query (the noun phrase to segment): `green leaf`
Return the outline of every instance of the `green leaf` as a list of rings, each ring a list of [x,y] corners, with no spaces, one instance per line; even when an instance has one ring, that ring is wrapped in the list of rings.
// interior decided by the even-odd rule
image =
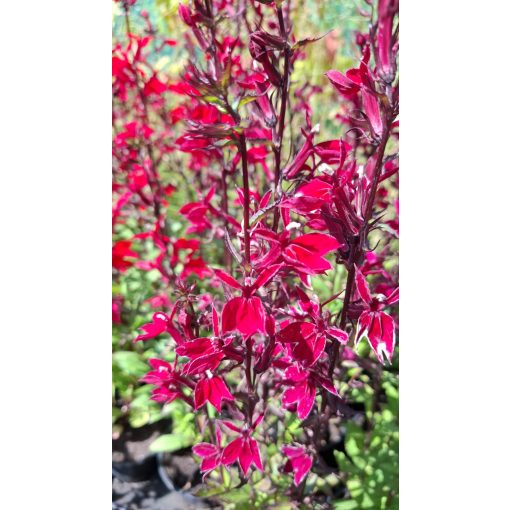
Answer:
[[[141,357],[138,353],[130,351],[119,351],[112,354],[113,363],[116,364],[121,371],[127,374],[132,375],[139,377],[143,376],[148,370],[148,366],[142,361]]]
[[[335,510],[355,510],[359,508],[359,507],[358,503],[354,500],[345,500],[343,501],[335,502],[334,507]]]
[[[194,444],[194,434],[190,432],[186,434],[166,434],[162,435],[155,440],[149,447],[150,451],[155,452],[174,452],[188,447]]]

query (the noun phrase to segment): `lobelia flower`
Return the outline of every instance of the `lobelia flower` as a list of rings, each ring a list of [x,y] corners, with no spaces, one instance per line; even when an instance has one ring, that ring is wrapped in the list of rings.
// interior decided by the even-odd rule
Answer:
[[[287,473],[294,473],[294,483],[296,487],[302,482],[310,470],[313,464],[312,456],[307,454],[304,446],[296,446],[284,445],[282,448],[282,453],[289,458],[284,466],[283,471]]]
[[[222,451],[221,444],[222,437],[220,428],[216,426],[216,444],[207,443],[203,442],[193,446],[192,449],[193,453],[203,459],[200,466],[200,470],[203,474],[203,480],[212,471],[221,464]]]
[[[140,381],[157,386],[152,390],[151,399],[159,403],[168,404],[178,398],[183,398],[187,400],[182,391],[181,387],[184,382],[179,372],[166,361],[154,358],[150,358],[149,363],[154,370],[148,372]]]
[[[283,50],[286,46],[286,41],[282,38],[278,36],[270,34],[262,30],[258,30],[250,34],[249,51],[253,59],[261,64],[271,84],[277,87],[280,87],[282,82],[282,78],[278,70],[275,59],[273,55],[274,50]]]
[[[297,415],[299,419],[304,420],[310,413],[315,402],[316,390],[318,386],[322,387],[332,394],[338,397],[338,394],[333,384],[325,377],[316,372],[296,366],[290,366],[285,372],[285,377],[284,384],[289,386],[282,395],[282,403],[287,407],[297,404]]]
[[[192,273],[197,275],[201,279],[211,275],[212,271],[208,268],[201,256],[198,256],[192,259],[190,255],[184,263],[183,268],[180,276],[183,280]]]
[[[122,319],[121,314],[122,310],[123,296],[119,295],[112,298],[112,322],[115,324],[120,324],[122,323]]]
[[[327,338],[341,343],[345,345],[348,341],[348,334],[344,331],[329,324],[329,316],[321,314],[320,306],[309,298],[301,289],[297,288],[297,291],[300,297],[299,304],[304,313],[297,312],[295,315],[310,319],[311,322],[305,321],[296,321],[284,326],[281,330],[278,336],[278,341],[289,346],[289,353],[293,359],[297,361],[305,367],[311,367],[316,363],[324,351]]]
[[[395,77],[396,65],[396,53],[393,47],[395,42],[392,38],[393,19],[398,10],[398,0],[379,0],[378,5],[377,47],[378,59],[378,70],[381,77],[386,83],[391,84]]]
[[[395,323],[392,317],[386,313],[381,311],[384,308],[397,302],[399,298],[399,292],[397,287],[388,297],[381,295],[373,296],[370,291],[366,280],[361,271],[357,270],[355,279],[358,292],[366,308],[359,317],[356,338],[356,346],[362,338],[366,337],[370,345],[380,362],[384,364],[383,353],[391,363],[391,361],[395,345]]]
[[[245,477],[252,463],[259,471],[263,470],[259,447],[257,441],[252,437],[254,429],[258,426],[264,415],[260,415],[254,422],[252,426],[243,430],[229,422],[223,422],[223,424],[232,430],[239,433],[239,436],[231,442],[224,448],[221,459],[221,463],[226,466],[231,465],[237,460]]]
[[[363,106],[371,128],[376,137],[382,136],[383,126],[378,101],[378,95],[372,78],[368,66],[370,55],[369,46],[366,46],[362,61],[357,69],[349,69],[344,75],[338,71],[332,70],[328,71],[326,75],[332,84],[341,94],[347,98],[351,98],[356,95],[361,91]]]
[[[213,444],[203,442],[195,445],[192,448],[193,453],[203,459],[200,466],[200,470],[204,473],[204,478],[219,465],[220,465],[221,461],[222,452],[221,448]]]
[[[160,81],[156,74],[153,74],[149,80],[146,83],[143,90],[143,94],[146,96],[154,95],[159,96],[164,93],[167,89],[167,87],[164,83]]]
[[[207,337],[193,339],[180,345],[176,349],[176,353],[180,356],[184,356],[191,359],[183,367],[183,372],[188,375],[202,374],[207,370],[211,371],[217,368],[221,361],[224,359],[225,355],[218,341]]]
[[[136,337],[135,342],[148,340],[155,338],[161,334],[168,331],[166,330],[170,320],[169,316],[162,312],[153,313],[152,322],[144,325],[139,328],[145,331],[145,333],[141,334]]]
[[[336,239],[329,235],[316,233],[310,233],[298,237],[290,241],[284,241],[282,252],[282,256],[286,263],[294,267],[298,272],[302,272],[306,274],[322,274],[333,267],[323,256],[337,249],[341,246]]]
[[[130,267],[134,265],[134,261],[128,259],[133,258],[138,258],[138,254],[131,250],[131,240],[123,240],[115,243],[112,249],[112,266],[122,272],[126,271]]]
[[[215,193],[215,189],[213,186],[201,201],[186,203],[179,211],[192,225],[186,231],[186,233],[201,232],[212,227],[211,223],[206,215],[211,209],[210,202]]]
[[[234,401],[234,397],[230,392],[226,384],[222,378],[218,376],[212,376],[209,371],[206,375],[197,382],[194,393],[195,410],[200,409],[208,401],[216,408],[218,412],[221,412],[221,404],[222,400]]]
[[[332,268],[331,264],[322,256],[337,249],[341,246],[335,238],[326,234],[315,233],[305,234],[290,240],[290,231],[286,230],[280,233],[276,233],[266,228],[260,226],[253,232],[254,236],[269,244],[269,249],[267,253],[254,262],[255,267],[265,267],[269,264],[279,263],[290,269],[293,269],[302,279],[306,280],[306,275],[323,274],[328,270]]]
[[[281,268],[283,264],[276,264],[261,271],[253,284],[242,285],[229,275],[221,270],[215,270],[216,276],[226,284],[231,287],[242,291],[242,296],[231,298],[224,306],[221,320],[224,334],[231,331],[239,331],[243,336],[247,337],[258,332],[262,333],[266,333],[266,313],[262,302],[259,297],[254,295],[257,290],[271,281]]]
[[[307,214],[320,208],[324,203],[330,202],[333,185],[320,178],[315,178],[300,186],[293,195],[292,197],[285,200],[279,206],[287,208],[297,213]]]
[[[145,300],[152,308],[167,308],[171,305],[170,301],[168,297],[165,293],[161,293],[150,297]]]
[[[226,358],[241,361],[244,359],[230,346],[234,337],[230,336],[223,337],[220,333],[219,320],[216,310],[213,305],[212,312],[213,338],[206,337],[198,338],[179,344],[176,349],[176,355],[188,357],[190,361],[183,365],[183,373],[187,375],[191,375],[204,374],[207,370],[211,371],[215,370],[222,360]]]

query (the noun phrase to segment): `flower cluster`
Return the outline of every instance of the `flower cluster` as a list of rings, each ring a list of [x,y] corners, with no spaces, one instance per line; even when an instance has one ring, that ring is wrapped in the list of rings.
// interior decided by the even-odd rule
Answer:
[[[357,35],[359,65],[344,72],[330,70],[324,83],[345,135],[340,139],[321,140],[319,127],[313,125],[311,99],[319,87],[297,86],[291,80],[297,60],[305,58],[308,46],[320,38],[295,39],[288,2],[244,2],[246,12],[240,12],[234,0],[195,0],[179,5],[179,15],[187,30],[182,45],[191,57],[180,77],[172,80],[153,69],[144,52],[152,44],[154,52],[176,41],[159,39],[149,21],[143,38],[128,32],[126,44],[114,47],[113,65],[114,107],[114,228],[133,212],[141,230],[128,239],[118,239],[113,246],[113,266],[120,273],[132,266],[160,272],[162,293],[154,298],[155,314],[135,341],[145,342],[167,336],[172,360],[152,358],[143,382],[154,386],[151,399],[165,405],[179,398],[207,418],[209,441],[194,445],[204,476],[237,463],[242,477],[250,477],[250,469],[265,470],[265,450],[274,416],[294,413],[308,432],[281,447],[282,471],[293,474],[295,486],[302,484],[316,461],[327,419],[340,414],[347,397],[340,390],[345,363],[359,358],[352,348],[365,338],[380,364],[391,362],[395,349],[398,286],[395,273],[386,264],[395,255],[394,240],[398,238],[398,157],[397,0],[381,0],[371,8],[370,32]],[[194,180],[188,184],[196,195],[178,210],[187,232],[176,238],[168,224],[167,212],[175,192],[177,168],[163,172],[169,161],[178,162]],[[320,301],[313,282],[328,279],[333,270],[344,277],[343,288]],[[292,121],[301,123],[298,139],[289,132]],[[238,26],[237,32],[221,30],[225,19]],[[148,242],[156,255],[148,259],[142,252]],[[123,3],[127,21],[132,6]]]

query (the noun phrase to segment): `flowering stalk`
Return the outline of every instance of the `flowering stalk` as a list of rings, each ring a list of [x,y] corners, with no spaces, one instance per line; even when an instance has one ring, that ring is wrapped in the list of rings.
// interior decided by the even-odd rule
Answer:
[[[294,500],[305,498],[310,488],[305,482],[310,471],[325,474],[321,454],[327,422],[348,408],[351,388],[362,380],[344,380],[342,361],[348,359],[363,369],[366,361],[351,349],[365,338],[376,363],[391,361],[395,346],[395,304],[399,298],[396,274],[383,264],[395,255],[392,241],[398,237],[397,154],[386,155],[387,147],[397,140],[397,64],[398,32],[394,28],[398,5],[394,0],[378,1],[370,34],[357,34],[361,58],[358,66],[343,73],[332,69],[326,73],[330,82],[324,92],[319,84],[289,85],[294,60],[306,57],[307,47],[320,39],[311,37],[296,41],[290,30],[290,9],[284,14],[281,1],[193,0],[179,6],[179,16],[187,28],[183,46],[190,57],[180,77],[166,78],[143,60],[150,37],[134,39],[128,49],[118,48],[114,84],[120,121],[116,137],[115,192],[119,197],[114,214],[116,232],[120,232],[124,214],[135,210],[141,230],[130,239],[119,239],[114,248],[114,263],[120,275],[134,265],[142,270],[159,269],[163,279],[155,285],[169,295],[152,297],[156,310],[135,341],[146,342],[166,338],[174,356],[170,360],[150,358],[151,369],[141,381],[153,386],[151,399],[163,405],[182,399],[197,414],[204,413],[203,442],[194,445],[193,451],[201,460],[201,471],[214,483],[221,483],[223,471],[237,464],[240,483],[251,480],[250,469],[266,477],[267,443],[278,442],[282,472],[292,474],[296,489],[289,493]],[[155,168],[164,160],[190,189],[187,203],[179,203],[183,234],[177,221],[169,236],[160,222],[170,198]],[[334,87],[341,97],[333,96],[343,137],[319,139],[311,104],[313,94],[331,92]],[[286,166],[281,163],[285,131],[301,134]],[[136,260],[140,243],[149,242],[162,250],[154,260]],[[152,190],[157,221],[156,229],[147,229],[147,190]],[[348,277],[339,291],[337,279],[329,276],[333,263],[345,265]],[[121,105],[131,99],[142,117],[132,126]],[[369,248],[373,231],[384,224],[379,247]],[[145,154],[139,147],[147,147],[152,172],[141,178]],[[312,277],[332,292],[313,292]],[[368,370],[377,389],[381,383],[379,372]],[[285,427],[294,417],[302,423],[298,430]],[[172,280],[165,272],[165,264],[174,270]],[[340,396],[339,383],[347,383],[347,390]],[[208,402],[217,412],[205,412]],[[322,395],[321,407],[317,405],[317,394]],[[373,210],[385,210],[386,218]]]
[[[373,207],[376,195],[382,168],[382,164],[387,142],[389,138],[390,130],[393,118],[391,115],[386,122],[381,141],[378,147],[374,178],[370,189],[370,193],[364,216],[365,217],[357,242],[352,248],[347,265],[348,272],[342,309],[340,313],[339,329],[344,330],[346,329],[349,306],[353,291],[356,267],[354,261],[358,259],[365,246],[370,221],[372,217]],[[334,370],[338,359],[342,357],[345,346],[336,343],[333,347],[333,352],[328,372],[329,376],[332,376]]]

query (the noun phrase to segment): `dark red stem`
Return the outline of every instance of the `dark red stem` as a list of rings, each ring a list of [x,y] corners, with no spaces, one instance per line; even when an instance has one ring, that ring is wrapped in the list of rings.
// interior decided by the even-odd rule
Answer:
[[[250,192],[249,188],[248,167],[248,163],[246,143],[245,135],[241,133],[239,143],[242,162],[242,170],[243,186],[244,202],[243,206],[244,210],[243,223],[245,265],[246,264],[245,270],[248,271],[251,265],[250,244],[249,217]]]
[[[285,120],[288,97],[288,93],[290,69],[290,60],[291,50],[287,45],[284,50],[284,71],[281,89],[281,100],[278,124],[277,135],[273,149],[275,157],[274,190],[275,200],[278,190],[281,171],[281,156],[283,136],[285,127]],[[281,37],[287,39],[287,35],[282,10],[279,6],[277,12]],[[274,211],[273,222],[273,231],[277,232],[280,214],[279,209],[277,206]]]

